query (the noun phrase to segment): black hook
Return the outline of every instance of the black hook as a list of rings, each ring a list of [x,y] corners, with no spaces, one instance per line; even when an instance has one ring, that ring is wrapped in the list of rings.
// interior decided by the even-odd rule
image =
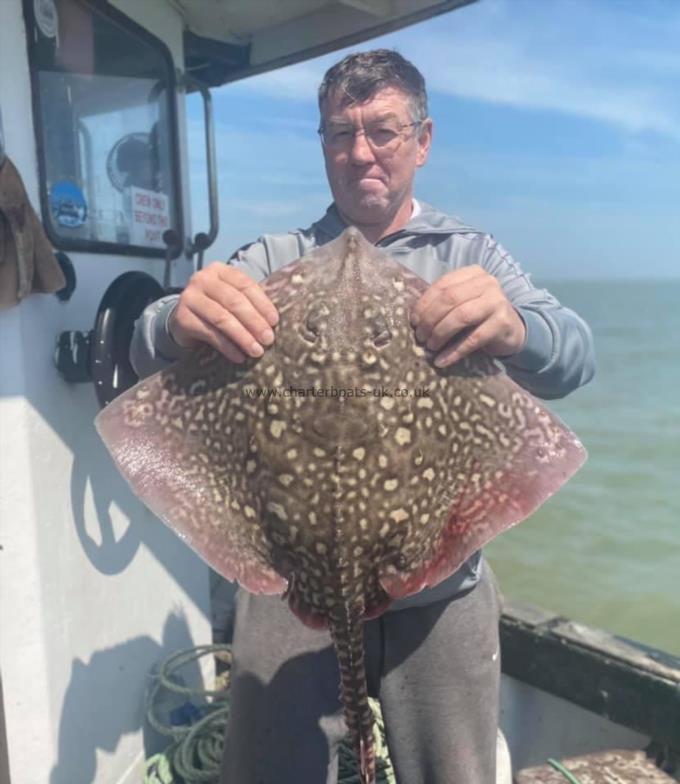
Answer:
[[[55,292],[55,296],[62,302],[67,302],[71,297],[75,290],[77,282],[75,267],[66,253],[59,251],[54,254],[57,261],[64,275],[67,284],[61,289]]]
[[[165,266],[163,282],[163,287],[166,291],[170,288],[171,266],[171,262],[180,255],[182,248],[182,244],[178,232],[173,229],[168,229],[162,234],[162,239],[166,246],[165,255]]]

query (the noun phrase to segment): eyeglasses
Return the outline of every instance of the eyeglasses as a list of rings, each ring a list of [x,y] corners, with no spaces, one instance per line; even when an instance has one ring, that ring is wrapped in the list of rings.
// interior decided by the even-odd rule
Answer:
[[[326,128],[322,127],[318,129],[323,145],[328,149],[336,151],[344,151],[349,149],[353,146],[356,136],[363,133],[372,148],[383,150],[394,150],[403,138],[403,133],[406,128],[421,126],[423,120],[404,124],[389,120],[373,124],[363,128],[356,128],[351,125],[332,124]]]

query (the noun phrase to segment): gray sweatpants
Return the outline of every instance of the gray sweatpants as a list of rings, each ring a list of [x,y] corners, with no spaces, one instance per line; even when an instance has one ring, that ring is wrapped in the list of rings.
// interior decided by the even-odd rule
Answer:
[[[385,721],[389,749],[399,784],[495,784],[500,666],[498,630],[499,602],[492,571],[484,562],[480,582],[466,595],[425,606],[388,613],[364,625],[369,694],[380,698]],[[236,602],[231,698],[232,706],[220,784],[337,784],[337,745],[346,731],[339,699],[339,668],[328,633],[310,630],[294,617],[280,597],[262,597],[239,591]]]

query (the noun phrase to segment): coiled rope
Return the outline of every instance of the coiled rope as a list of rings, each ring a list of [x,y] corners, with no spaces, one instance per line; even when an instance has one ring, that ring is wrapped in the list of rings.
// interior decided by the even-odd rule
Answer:
[[[223,741],[229,717],[229,689],[231,658],[231,650],[229,645],[204,645],[176,652],[164,661],[152,681],[147,697],[147,720],[152,728],[171,739],[169,746],[161,753],[150,757],[146,762],[143,784],[217,784],[223,751]],[[217,688],[211,690],[188,688],[176,674],[179,669],[207,655],[213,656],[224,665],[225,670],[217,679]],[[371,699],[370,704],[375,716],[374,736],[376,755],[377,784],[397,784],[387,750],[384,724],[378,701]],[[346,738],[339,747],[339,769],[338,784],[359,784],[359,765]],[[159,705],[163,702],[182,703],[170,713],[168,724],[159,717]]]

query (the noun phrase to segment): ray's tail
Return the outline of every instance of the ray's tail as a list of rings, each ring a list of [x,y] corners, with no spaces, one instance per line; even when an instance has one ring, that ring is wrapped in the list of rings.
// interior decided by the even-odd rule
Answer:
[[[364,659],[363,630],[363,622],[360,614],[354,614],[347,605],[341,605],[331,619],[330,630],[338,658],[341,678],[341,696],[351,740],[359,763],[361,784],[375,784],[375,756],[373,732],[374,718],[369,704]]]

